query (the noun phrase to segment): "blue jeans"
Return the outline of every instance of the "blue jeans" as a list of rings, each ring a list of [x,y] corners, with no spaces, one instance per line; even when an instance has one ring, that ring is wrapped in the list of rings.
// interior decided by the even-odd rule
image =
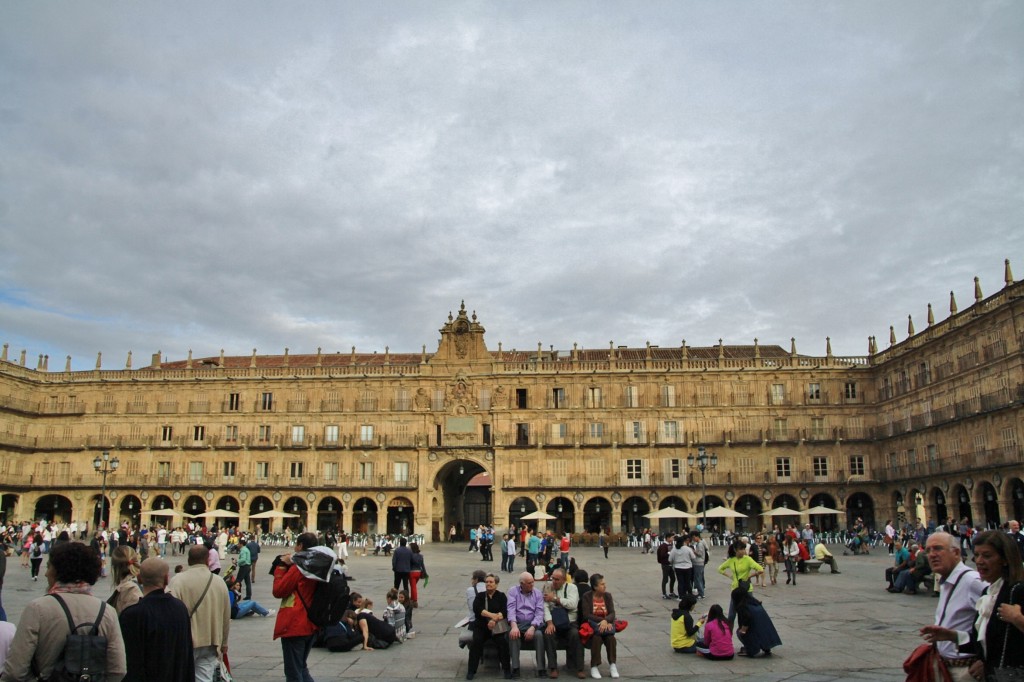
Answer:
[[[269,611],[253,600],[243,600],[238,603],[238,612],[235,618],[238,619],[244,618],[254,612],[261,616],[267,616]]]
[[[301,637],[284,637],[280,639],[282,647],[285,676],[286,682],[314,682],[307,667],[307,660],[312,647],[313,635]]]
[[[693,565],[693,583],[697,590],[699,597],[705,597],[705,565]]]

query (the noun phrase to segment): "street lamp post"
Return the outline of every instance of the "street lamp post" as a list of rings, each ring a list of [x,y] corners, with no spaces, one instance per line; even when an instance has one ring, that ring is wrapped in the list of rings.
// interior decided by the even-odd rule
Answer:
[[[104,525],[104,513],[106,510],[106,487],[107,475],[116,471],[119,466],[119,460],[116,456],[111,460],[109,451],[104,451],[101,456],[95,457],[93,461],[94,470],[102,475],[102,493],[100,505],[101,510],[99,520],[101,525]]]
[[[702,501],[703,525],[705,529],[707,528],[706,513],[706,486],[705,473],[708,468],[716,469],[718,461],[717,455],[713,453],[709,456],[704,446],[698,446],[698,452],[696,457],[691,453],[687,458],[687,463],[690,468],[696,468],[700,471],[702,488]]]

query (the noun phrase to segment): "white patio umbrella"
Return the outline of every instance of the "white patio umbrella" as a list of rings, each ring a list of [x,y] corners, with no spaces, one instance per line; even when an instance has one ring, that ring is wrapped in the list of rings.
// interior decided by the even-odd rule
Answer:
[[[790,516],[798,516],[802,513],[798,510],[792,509],[785,507],[778,507],[761,513],[761,517]]]
[[[204,518],[240,518],[240,512],[232,512],[227,510],[215,509],[206,512],[194,515],[195,518],[203,517]]]
[[[182,512],[171,509],[165,509],[161,510],[146,510],[139,513],[139,517],[169,517],[177,519],[181,518],[183,516]]]
[[[715,507],[707,510],[706,515],[702,512],[697,512],[697,517],[703,518],[705,516],[708,518],[747,518],[747,515],[723,506]]]
[[[522,520],[552,520],[557,518],[557,517],[542,511],[538,510],[519,518]]]
[[[291,513],[275,510],[269,510],[261,513],[253,514],[248,517],[251,519],[273,519],[294,518],[298,518],[298,514]]]
[[[644,515],[643,516],[649,519],[694,519],[698,516],[687,512],[670,507],[666,507]]]
[[[821,505],[808,509],[807,512],[810,515],[841,515],[845,513],[841,510],[834,509],[823,505]]]

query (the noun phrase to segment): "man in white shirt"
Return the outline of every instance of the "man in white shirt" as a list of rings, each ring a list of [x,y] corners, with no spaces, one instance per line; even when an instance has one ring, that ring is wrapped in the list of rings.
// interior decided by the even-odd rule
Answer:
[[[939,653],[946,662],[953,682],[968,682],[972,679],[969,673],[969,666],[975,659],[974,655],[960,653],[955,642],[937,640],[933,637],[941,630],[954,630],[960,632],[970,632],[977,615],[975,605],[985,586],[977,572],[962,563],[957,539],[947,533],[937,532],[928,537],[925,550],[932,570],[941,577],[934,626],[927,626],[921,629],[921,633],[928,642],[936,642]]]

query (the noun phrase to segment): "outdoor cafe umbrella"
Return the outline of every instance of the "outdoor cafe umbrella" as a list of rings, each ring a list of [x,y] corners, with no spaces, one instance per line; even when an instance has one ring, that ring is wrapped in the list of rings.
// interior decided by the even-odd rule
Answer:
[[[799,516],[801,512],[798,510],[792,509],[785,507],[778,507],[767,511],[761,512],[761,517],[789,516]]]
[[[747,518],[747,515],[741,513],[724,506],[710,508],[704,513],[700,512],[697,516],[705,516],[708,518]]]
[[[807,514],[812,515],[841,515],[845,513],[841,510],[834,509],[823,505],[817,506],[807,510]]]
[[[164,509],[160,510],[147,510],[139,512],[139,517],[171,517],[176,519],[184,516],[182,512],[176,511],[172,509]]]
[[[522,520],[553,520],[557,518],[557,517],[548,513],[538,510],[519,518]]]
[[[269,510],[261,513],[253,514],[248,517],[251,519],[273,519],[296,518],[300,515],[276,510]]]
[[[649,519],[694,519],[698,516],[672,507],[667,507],[644,515],[643,516]]]
[[[239,512],[232,512],[228,510],[218,509],[208,511],[192,515],[193,518],[237,518],[240,516]]]

